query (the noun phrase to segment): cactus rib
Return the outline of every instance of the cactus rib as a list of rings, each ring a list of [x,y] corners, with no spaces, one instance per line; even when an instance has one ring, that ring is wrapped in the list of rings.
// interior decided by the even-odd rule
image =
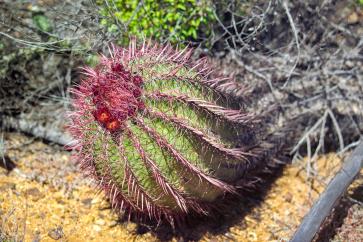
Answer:
[[[76,146],[78,150],[77,157],[81,169],[98,183],[98,187],[105,191],[108,196],[113,208],[128,217],[145,218],[159,220],[167,219],[172,224],[193,213],[205,215],[209,215],[216,202],[226,194],[237,194],[237,183],[254,167],[264,166],[264,162],[255,158],[263,151],[256,145],[254,132],[259,121],[254,116],[239,109],[232,109],[229,105],[233,97],[220,92],[234,85],[230,79],[222,76],[211,78],[215,69],[204,57],[194,63],[191,59],[192,49],[175,50],[169,45],[162,46],[145,40],[139,48],[133,39],[128,48],[110,47],[109,57],[101,56],[99,64],[95,68],[83,67],[84,79],[72,92],[74,96],[70,130],[78,142]],[[241,140],[240,135],[249,134],[248,139]]]

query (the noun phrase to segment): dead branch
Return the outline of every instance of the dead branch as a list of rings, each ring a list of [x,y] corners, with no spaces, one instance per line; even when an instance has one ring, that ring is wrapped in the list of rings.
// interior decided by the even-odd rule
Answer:
[[[14,118],[9,116],[5,116],[2,120],[2,125],[3,129],[11,129],[25,133],[33,136],[39,138],[46,140],[50,142],[64,146],[69,146],[74,145],[76,141],[68,134],[60,130],[55,128],[50,124],[43,126],[37,122],[30,120],[19,118]]]
[[[288,2],[286,0],[282,0],[282,5],[285,11],[289,21],[292,31],[294,35],[295,40],[297,49],[297,56],[295,62],[293,66],[289,72],[288,77],[282,88],[285,88],[289,80],[297,65],[299,61],[301,53],[300,51],[300,47],[298,35],[298,32],[294,23],[294,21],[290,13],[288,6]]]
[[[295,233],[290,242],[308,242],[312,240],[319,229],[323,222],[329,215],[334,206],[358,174],[363,166],[363,144],[362,140],[356,149],[353,152],[346,160],[340,170],[331,181],[328,185],[326,189],[315,203],[309,212],[304,218],[301,224]]]

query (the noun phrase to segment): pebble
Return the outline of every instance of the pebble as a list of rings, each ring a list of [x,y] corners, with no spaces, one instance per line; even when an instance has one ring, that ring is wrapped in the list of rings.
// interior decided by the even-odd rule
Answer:
[[[36,231],[32,240],[32,242],[40,242],[41,241],[40,232],[38,231]]]
[[[293,195],[289,192],[284,196],[286,197],[284,197],[286,202],[290,203],[292,201]]]
[[[14,183],[8,182],[6,182],[1,185],[0,186],[0,192],[10,190],[8,189],[15,190],[16,188],[16,184]]]
[[[100,202],[100,199],[96,197],[97,198],[92,199],[91,204],[96,204]]]
[[[33,201],[37,201],[41,198],[45,196],[40,192],[38,188],[29,188],[31,189],[27,189],[25,192],[26,195],[31,196]]]
[[[109,227],[113,227],[117,225],[119,223],[115,220],[113,220],[109,223]]]
[[[48,234],[49,237],[55,240],[57,240],[61,239],[64,235],[62,228],[62,226],[61,228],[60,226],[56,228],[49,231]]]
[[[350,14],[347,19],[348,24],[354,24],[358,23],[359,19],[359,17],[357,13],[358,12],[354,12]]]
[[[349,60],[345,62],[345,65],[350,68],[352,68],[356,65],[355,64],[353,61],[349,61]]]
[[[106,222],[104,221],[105,220],[99,219],[95,221],[95,224],[100,225],[102,226],[106,224]]]
[[[97,232],[99,232],[103,229],[98,225],[93,225],[93,230]]]
[[[88,198],[81,200],[82,204],[89,208],[90,207],[91,207],[93,199],[91,198]]]

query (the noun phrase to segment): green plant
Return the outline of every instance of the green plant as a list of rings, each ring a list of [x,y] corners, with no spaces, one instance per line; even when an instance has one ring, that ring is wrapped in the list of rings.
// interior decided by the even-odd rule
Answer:
[[[207,215],[213,203],[227,193],[236,193],[235,182],[241,179],[251,170],[256,169],[256,161],[250,151],[255,142],[252,134],[242,142],[240,136],[254,130],[256,121],[248,114],[228,108],[228,98],[222,95],[221,88],[228,88],[231,84],[230,78],[220,77],[210,78],[214,68],[204,58],[194,63],[190,59],[192,51],[188,49],[177,51],[168,46],[151,45],[144,43],[139,49],[133,40],[129,48],[125,49],[115,47],[111,48],[110,58],[102,57],[99,65],[94,68],[85,68],[86,78],[74,92],[75,96],[70,130],[78,141],[77,147],[81,168],[94,178],[109,196],[113,207],[133,215],[147,216],[153,219],[166,219],[171,222],[192,213],[197,213]]]
[[[210,0],[199,1],[195,0],[167,0],[163,1],[147,0],[142,1],[130,0],[99,0],[98,3],[101,7],[100,12],[103,17],[101,23],[109,28],[107,29],[112,32],[117,30],[116,23],[128,27],[125,29],[128,34],[136,36],[140,38],[151,37],[162,42],[166,40],[170,42],[175,43],[186,40],[197,40],[202,31],[204,36],[208,36],[210,32],[210,27],[214,19],[213,9]],[[123,34],[121,42],[126,44],[130,37]]]
[[[51,32],[53,28],[50,21],[48,17],[41,13],[37,13],[32,16],[33,23],[40,31],[45,32]]]

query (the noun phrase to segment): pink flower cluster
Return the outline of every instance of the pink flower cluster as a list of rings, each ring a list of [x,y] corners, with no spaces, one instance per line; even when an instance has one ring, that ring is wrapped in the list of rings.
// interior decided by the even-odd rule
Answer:
[[[106,129],[111,132],[116,132],[122,129],[124,122],[129,118],[133,118],[137,112],[145,108],[143,101],[141,100],[142,92],[142,87],[143,81],[141,77],[137,75],[132,75],[130,71],[126,70],[122,64],[118,63],[112,63],[110,69],[99,75],[92,87],[93,99],[93,103],[95,107],[93,114],[96,120]]]

